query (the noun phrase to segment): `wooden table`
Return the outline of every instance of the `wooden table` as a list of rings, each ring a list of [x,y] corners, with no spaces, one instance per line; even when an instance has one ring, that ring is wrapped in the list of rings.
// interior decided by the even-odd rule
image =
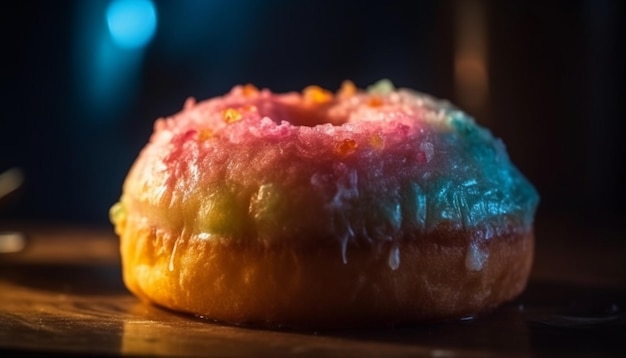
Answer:
[[[522,297],[490,314],[476,319],[433,324],[333,331],[308,331],[266,330],[222,325],[160,309],[141,302],[127,292],[122,282],[117,241],[111,230],[80,229],[72,226],[20,224],[1,224],[0,230],[17,230],[26,234],[29,243],[21,253],[0,254],[0,353],[16,353],[20,356],[173,356],[239,357],[243,356],[358,357],[382,356],[465,357],[501,356],[626,357],[626,236],[623,231],[581,229],[566,220],[537,227],[537,253],[531,282]]]

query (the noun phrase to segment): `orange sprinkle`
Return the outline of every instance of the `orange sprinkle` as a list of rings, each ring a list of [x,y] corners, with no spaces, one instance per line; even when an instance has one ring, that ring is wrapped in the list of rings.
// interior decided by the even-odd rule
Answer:
[[[242,115],[241,114],[238,110],[232,108],[228,108],[222,111],[222,116],[225,122],[229,124],[232,123],[236,122],[242,119]]]
[[[376,133],[375,134],[371,136],[369,142],[371,146],[377,149],[382,149],[384,146],[384,139],[380,134]]]
[[[214,136],[214,134],[213,130],[207,128],[199,130],[197,137],[199,141],[204,141],[209,139]]]
[[[352,81],[346,80],[344,82],[343,80],[341,87],[338,92],[338,97],[343,99],[348,98],[356,94],[357,90],[357,89],[355,85]]]
[[[303,94],[305,102],[317,104],[322,104],[331,101],[334,97],[332,93],[318,86],[313,85],[307,87],[303,90]]]
[[[344,140],[337,144],[336,148],[335,148],[337,153],[341,155],[347,155],[351,154],[355,152],[358,145],[355,140],[349,139],[344,139]]]
[[[380,97],[376,96],[373,96],[369,98],[368,102],[368,106],[373,107],[379,107],[383,105],[383,101]]]
[[[250,97],[257,94],[258,92],[258,88],[255,86],[251,84],[247,84],[243,86],[242,91],[243,95],[246,97]]]

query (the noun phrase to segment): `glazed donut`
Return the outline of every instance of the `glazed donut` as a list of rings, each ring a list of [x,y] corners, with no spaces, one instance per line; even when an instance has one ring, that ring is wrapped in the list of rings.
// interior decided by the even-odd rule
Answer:
[[[480,314],[516,297],[525,287],[532,264],[534,243],[533,222],[539,198],[535,189],[510,161],[502,142],[453,105],[407,89],[397,89],[386,79],[365,90],[345,81],[337,94],[313,85],[300,92],[278,94],[249,85],[235,87],[226,95],[200,102],[188,98],[181,113],[155,121],[153,135],[127,174],[120,199],[109,212],[120,241],[124,283],[132,293],[144,300],[163,307],[231,324],[304,327],[336,327],[389,324],[460,318]]]

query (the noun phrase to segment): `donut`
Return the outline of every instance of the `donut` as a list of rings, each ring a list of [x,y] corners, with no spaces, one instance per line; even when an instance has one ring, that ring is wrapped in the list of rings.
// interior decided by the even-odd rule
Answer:
[[[277,93],[250,85],[238,85],[224,95],[198,102],[189,98],[180,113],[156,120],[152,135],[127,174],[119,201],[110,208],[110,217],[120,241],[123,280],[129,291],[143,300],[163,308],[228,324],[273,327],[348,327],[419,323],[478,316],[516,298],[525,288],[532,265],[534,245],[534,218],[539,199],[536,189],[512,163],[501,140],[451,103],[409,89],[395,88],[390,81],[383,80],[362,90],[347,80],[335,93],[314,85],[299,92]]]

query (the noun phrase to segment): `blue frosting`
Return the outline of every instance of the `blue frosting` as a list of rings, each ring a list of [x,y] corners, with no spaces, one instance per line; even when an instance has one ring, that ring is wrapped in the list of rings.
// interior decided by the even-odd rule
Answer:
[[[438,104],[445,110],[444,121],[448,120],[448,125],[436,131],[434,140],[436,149],[452,152],[440,157],[435,156],[437,171],[425,171],[423,176],[417,179],[411,188],[416,205],[427,213],[418,213],[420,225],[427,231],[444,222],[456,229],[473,229],[488,230],[481,234],[487,238],[494,235],[508,223],[520,225],[526,230],[532,225],[539,200],[539,196],[535,188],[513,164],[509,159],[502,141],[493,137],[490,131],[476,124],[472,118],[450,106]]]

